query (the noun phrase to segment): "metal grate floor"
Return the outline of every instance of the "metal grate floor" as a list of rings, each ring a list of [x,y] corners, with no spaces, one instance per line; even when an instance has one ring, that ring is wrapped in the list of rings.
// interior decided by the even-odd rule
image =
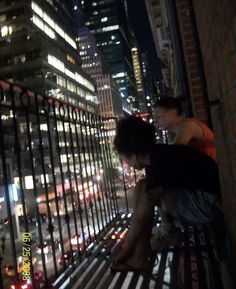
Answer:
[[[129,218],[124,218],[119,220],[109,231],[102,242],[97,245],[91,255],[84,259],[82,263],[72,272],[63,272],[64,276],[56,280],[53,287],[62,289],[66,288],[75,289],[159,289],[223,289],[218,264],[215,259],[212,248],[205,231],[201,226],[187,227],[183,235],[183,240],[180,246],[163,251],[155,253],[152,271],[150,273],[142,274],[131,272],[122,272],[113,273],[110,271],[111,257],[117,247],[122,240],[118,238],[113,238],[119,233],[124,235],[127,231],[127,226],[129,222]]]

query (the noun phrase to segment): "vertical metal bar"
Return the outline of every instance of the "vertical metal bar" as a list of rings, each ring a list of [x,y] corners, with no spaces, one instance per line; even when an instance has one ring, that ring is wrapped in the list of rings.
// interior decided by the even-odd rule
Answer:
[[[88,163],[86,158],[86,153],[84,149],[84,159],[85,169],[87,184],[87,188],[89,195],[89,205],[91,212],[92,221],[94,232],[96,231],[95,228],[95,223],[93,211],[90,198],[89,185],[89,175],[87,170],[87,166],[89,161],[90,171],[91,174],[91,167],[90,150],[88,139],[87,124],[88,113],[84,112],[85,111],[80,111],[80,115],[82,122],[84,126],[84,131],[82,129],[81,139],[82,137],[83,144],[85,144],[87,149],[88,158]],[[88,230],[90,242],[92,242],[90,228],[88,225]],[[93,189],[93,193],[95,194],[94,190],[94,186]],[[85,137],[83,135],[84,132]]]
[[[29,154],[30,158],[29,161],[31,169],[33,184],[33,189],[35,200],[36,202],[38,195],[38,193],[36,185],[36,177],[34,165],[33,159],[34,160],[32,145],[32,140],[30,126],[29,110],[30,106],[30,99],[28,93],[22,89],[22,91],[20,95],[21,104],[25,112],[26,121],[27,137],[28,144],[29,150]],[[38,225],[39,240],[41,245],[43,244],[43,240],[42,229],[39,214],[39,209],[37,203],[35,202],[36,217]],[[45,277],[45,283],[48,284],[48,279],[46,267],[45,257],[43,251],[44,250],[41,250],[41,254],[43,266],[43,269]],[[25,104],[23,98],[24,99],[25,97],[28,103]]]
[[[77,120],[77,114],[75,110],[71,107],[71,111],[69,111],[69,106],[67,107],[68,111],[68,115],[69,133],[71,146],[72,158],[74,170],[74,175],[76,190],[77,199],[79,208],[80,208],[79,188],[78,181],[77,182],[76,168],[75,154],[74,145],[74,141],[76,140],[76,136],[72,134],[72,129],[73,111],[74,113],[76,118],[74,119]],[[82,213],[80,209],[78,211],[80,222],[80,226],[82,230],[83,241],[84,249],[86,245],[85,235],[83,226],[83,222]],[[79,254],[81,258],[81,252],[79,249]]]
[[[191,265],[191,260],[190,262],[191,254],[190,245],[189,234],[188,229],[189,231],[189,227],[188,226],[185,230],[184,235],[184,284],[185,288],[187,288],[191,289],[192,287],[192,282]]]
[[[97,116],[95,117],[94,115],[93,120],[93,127],[94,127],[97,138],[96,144],[95,147],[97,159],[97,161],[101,174],[103,174],[101,180],[102,182],[100,186],[101,193],[100,191],[101,196],[99,196],[100,203],[99,201],[101,213],[101,218],[103,227],[104,229],[104,220],[102,212],[102,204],[103,206],[103,211],[105,215],[105,219],[107,223],[107,208],[106,201],[103,191],[104,193],[104,187],[106,192],[107,191],[106,180],[104,182],[104,166],[102,154],[101,143],[100,145],[101,140],[101,136],[98,129],[97,120]],[[102,188],[101,186],[102,184]]]
[[[85,189],[83,171],[82,160],[81,155],[81,151],[84,157],[84,151],[83,132],[83,127],[82,129],[83,120],[82,122],[80,111],[76,110],[76,116],[74,121],[75,123],[75,137],[77,150],[79,162],[80,176],[81,183],[82,189],[82,194],[84,202],[84,206],[86,222],[86,223],[89,228],[89,220],[87,206],[86,202]],[[82,231],[83,241],[84,246],[86,246],[85,241],[85,233],[83,223],[83,219],[81,219],[81,226]],[[80,139],[82,144],[81,146],[80,144]],[[81,202],[79,202],[79,207],[81,204]],[[80,136],[79,138],[79,134],[80,132]],[[80,195],[79,198],[80,200]]]
[[[109,194],[110,188],[107,174],[108,168],[105,150],[104,135],[103,136],[102,126],[104,125],[101,119],[102,118],[98,116],[96,119],[96,125],[100,139],[100,143],[99,141],[101,154],[101,159],[103,166],[104,171],[103,176],[104,182],[106,206],[105,213],[105,218],[107,222],[107,216],[110,222],[112,220],[111,215],[112,217],[112,213],[108,198],[109,198]],[[111,199],[110,202],[111,204]]]
[[[15,242],[14,230],[13,226],[12,217],[12,213],[10,201],[10,197],[8,184],[9,184],[7,163],[5,149],[4,133],[2,121],[2,117],[0,117],[0,152],[2,159],[3,176],[5,193],[7,213],[8,217],[11,243],[11,247],[13,255],[14,270],[17,272],[17,258]],[[0,278],[0,283],[2,289],[3,287],[3,282],[2,278]],[[12,92],[12,86],[11,88],[11,94]],[[3,275],[1,274],[0,274],[1,277]]]
[[[61,117],[63,121],[62,120],[63,130],[63,136],[65,144],[66,161],[70,187],[70,194],[72,206],[73,219],[74,221],[76,238],[77,242],[77,249],[79,253],[80,251],[80,245],[78,241],[78,235],[79,237],[78,231],[77,222],[76,218],[75,209],[73,205],[74,201],[72,190],[72,179],[70,167],[69,153],[68,149],[67,140],[67,134],[66,130],[65,121],[68,123],[68,119],[66,120],[64,119],[69,116],[68,115],[68,113],[66,116],[65,105],[67,108],[67,113],[68,111],[68,105],[61,104],[60,109]],[[73,253],[72,255],[72,261],[73,259]]]
[[[199,226],[194,226],[195,243],[196,245],[195,251],[196,261],[197,267],[198,281],[199,288],[207,288],[206,276],[205,276],[203,259],[204,259],[203,255],[204,251],[206,255],[206,251],[202,248],[201,249],[200,238],[199,239],[200,235],[201,232]]]
[[[58,121],[60,124],[61,118],[58,111],[60,103],[58,101],[54,100],[53,101],[53,118],[55,130],[56,138],[57,152],[59,157],[59,161],[60,179],[62,187],[62,195],[64,203],[65,211],[65,219],[68,235],[69,240],[71,240],[71,234],[69,222],[70,217],[68,213],[67,202],[65,191],[65,187],[64,185],[65,183],[63,171],[61,157],[62,154],[60,146],[60,141],[58,127]],[[69,241],[70,250],[71,252],[73,251],[71,242]]]
[[[206,227],[207,226],[203,226],[203,230],[206,242],[206,246],[209,258],[210,264],[212,265],[210,265],[212,272],[213,272],[215,289],[223,289],[223,285],[222,278],[220,272],[220,265],[218,261],[216,259],[213,251],[213,247],[210,241],[209,236],[209,232]]]
[[[90,172],[92,176],[93,174],[92,167],[92,163],[90,155],[91,151],[91,145],[89,141],[88,131],[87,127],[88,129],[89,124],[86,123],[89,121],[90,115],[87,111],[87,113],[84,112],[83,116],[84,116],[85,134],[85,139],[88,151],[87,150],[88,156],[88,160],[90,167]],[[95,226],[95,221],[93,209],[93,204],[91,200],[90,193],[90,188],[88,188],[89,194],[89,204],[91,212],[92,217],[92,221],[94,232],[96,231]],[[93,194],[95,197],[95,192],[94,185],[92,185]],[[95,164],[94,162],[94,166],[95,168]],[[90,231],[89,229],[89,233],[90,235]],[[91,235],[90,238],[91,240]]]
[[[116,192],[115,187],[114,179],[112,171],[113,166],[111,156],[111,152],[110,148],[108,131],[106,130],[104,126],[103,125],[103,130],[105,138],[105,150],[107,158],[109,171],[109,179],[111,186],[111,192],[113,199],[114,208],[116,212],[117,214],[118,212],[118,204]],[[105,122],[103,119],[103,123]]]
[[[127,194],[127,190],[125,178],[124,167],[124,163],[122,159],[120,159],[121,167],[122,167],[122,171],[123,187],[125,195],[126,209],[127,213],[129,213],[128,199]]]
[[[100,156],[99,147],[99,135],[97,131],[95,116],[92,116],[91,123],[92,121],[92,127],[94,130],[94,141],[95,153],[94,152],[93,157],[95,154],[94,162],[95,163],[97,163],[99,173],[101,174],[102,172],[102,168]],[[98,199],[99,207],[101,215],[102,228],[104,228],[104,223],[102,211],[106,212],[105,208],[105,204],[104,195],[101,190],[101,186],[97,186],[98,188]],[[102,209],[102,205],[103,203],[103,207]],[[96,138],[97,136],[97,140]]]
[[[89,123],[88,121],[88,131],[90,136],[89,141],[90,139],[90,144],[91,162],[93,163],[94,167],[95,176],[92,177],[94,177],[93,184],[94,199],[93,197],[95,208],[96,216],[99,233],[101,231],[99,218],[98,213],[97,196],[99,196],[99,190],[98,181],[97,176],[98,178],[98,173],[97,169],[98,163],[96,163],[95,154],[95,150],[96,142],[94,133],[92,125],[92,116],[90,113],[88,116]],[[97,191],[95,196],[95,190],[94,186],[96,185]]]
[[[54,195],[56,206],[57,218],[59,233],[60,243],[62,244],[61,248],[62,252],[62,255],[64,255],[64,244],[62,232],[62,224],[60,215],[58,197],[56,184],[57,184],[55,173],[55,165],[54,158],[56,157],[53,148],[55,146],[55,142],[53,145],[52,136],[52,132],[54,131],[51,113],[53,103],[51,100],[49,105],[49,101],[44,95],[44,104],[43,104],[47,114],[46,118],[47,126],[47,132],[49,144],[49,153],[51,165],[52,179],[53,181]]]
[[[46,199],[46,203],[48,216],[48,227],[47,231],[49,232],[52,245],[53,260],[55,273],[56,275],[58,274],[56,258],[55,250],[54,237],[53,233],[54,231],[54,227],[52,223],[52,217],[51,215],[49,195],[46,177],[45,158],[43,145],[42,134],[40,127],[41,122],[40,121],[40,114],[38,100],[37,95],[38,94],[34,93],[35,106],[36,110],[36,119],[38,130],[39,149],[40,153],[41,165],[44,181],[44,191]],[[44,114],[48,114],[45,110],[42,116],[43,118]]]
[[[22,164],[21,154],[20,139],[18,133],[17,111],[13,90],[13,86],[11,84],[10,89],[10,93],[12,106],[13,126],[14,135],[15,143],[14,143],[16,159],[16,165],[19,179],[20,189],[20,198],[22,206],[23,213],[24,223],[25,232],[29,232],[29,228],[28,224],[27,215],[26,204],[25,199],[26,199],[25,195],[25,191],[23,183],[23,178],[22,167],[21,162]],[[32,259],[32,255],[31,253],[29,259],[30,259],[31,275],[32,283],[34,286],[35,281],[34,279],[33,268]]]

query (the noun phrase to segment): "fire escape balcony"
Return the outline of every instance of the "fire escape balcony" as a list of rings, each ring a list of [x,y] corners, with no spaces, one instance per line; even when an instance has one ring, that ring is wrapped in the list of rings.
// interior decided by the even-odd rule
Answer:
[[[219,268],[206,228],[202,226],[187,226],[182,234],[182,238],[178,245],[153,254],[152,269],[148,272],[111,272],[110,267],[113,256],[122,244],[129,228],[132,210],[132,191],[136,178],[135,172],[118,165],[111,152],[110,139],[105,127],[105,119],[87,112],[56,99],[48,98],[29,89],[0,80],[0,196],[0,288],[9,289],[70,288],[74,289],[151,288],[223,289]],[[160,220],[157,211],[155,217],[155,225],[159,226]]]

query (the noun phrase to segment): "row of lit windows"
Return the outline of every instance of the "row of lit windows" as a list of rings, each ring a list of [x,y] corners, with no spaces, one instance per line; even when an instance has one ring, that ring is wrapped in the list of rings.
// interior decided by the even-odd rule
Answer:
[[[56,32],[63,38],[75,49],[77,48],[76,45],[75,41],[55,22],[54,21],[51,17],[40,8],[36,3],[32,1],[31,6],[33,10],[39,17],[38,17],[34,15],[33,18],[33,22],[50,37],[53,39],[55,39],[55,35],[54,31]],[[41,19],[38,18],[40,17]],[[51,28],[48,27],[50,26]]]
[[[92,95],[76,85],[70,81],[67,80],[63,77],[59,75],[57,75],[56,80],[57,84],[76,94],[80,95],[80,96],[85,98],[87,100],[97,104],[98,102],[97,96],[96,95]]]
[[[54,31],[46,24],[37,16],[35,15],[33,15],[32,19],[33,23],[50,37],[50,38],[55,39],[56,37]]]
[[[9,26],[5,26],[7,25],[1,27],[0,32],[1,37],[5,37],[17,32],[23,30],[24,26],[23,28],[23,25],[19,24],[15,25],[17,24],[13,24]]]
[[[110,25],[112,26],[108,26],[93,30],[90,31],[93,33],[97,33],[106,32],[110,31],[119,30],[119,25]]]
[[[95,88],[93,84],[82,76],[76,72],[75,73],[66,68],[64,63],[60,60],[54,56],[49,54],[48,57],[48,63],[56,68],[68,76],[73,79],[80,84],[86,87],[92,91],[94,92],[95,90]]]
[[[94,62],[93,63],[87,64],[82,64],[82,67],[85,68],[86,68],[99,65],[99,62],[95,62],[97,63]]]
[[[87,105],[83,102],[79,101],[78,98],[71,97],[66,95],[63,93],[58,92],[56,93],[51,95],[58,99],[62,100],[64,102],[66,101],[68,103],[75,106],[90,112],[94,113],[95,111],[94,107]],[[59,109],[56,109],[56,114],[60,115],[59,114]]]

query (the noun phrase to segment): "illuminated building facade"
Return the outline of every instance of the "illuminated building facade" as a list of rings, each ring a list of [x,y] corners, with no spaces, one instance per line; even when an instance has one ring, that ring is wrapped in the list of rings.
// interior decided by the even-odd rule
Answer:
[[[141,66],[140,61],[138,48],[136,47],[131,48],[132,58],[134,73],[135,81],[137,93],[137,95],[136,99],[137,105],[141,111],[146,111],[144,93],[143,80]]]
[[[101,51],[111,68],[112,77],[116,82],[118,84],[121,95],[124,101],[123,104],[123,110],[128,113],[132,113],[133,103],[133,99],[136,93],[134,79],[132,63],[130,37],[130,33],[127,18],[127,7],[125,1],[112,0],[87,0],[81,2],[85,21],[85,24],[94,35],[96,40],[97,46]]]
[[[122,100],[120,96],[119,90],[115,82],[111,77],[110,68],[106,64],[104,59],[102,55],[96,46],[96,42],[93,35],[90,32],[87,27],[83,27],[78,30],[78,43],[81,62],[82,68],[96,80],[99,102],[99,109],[100,115],[107,117],[120,117],[122,114]]]
[[[96,112],[98,102],[94,80],[80,67],[77,56],[78,52],[75,40],[73,16],[71,17],[73,10],[73,5],[72,1],[52,1],[46,0],[38,1],[23,0],[19,1],[0,1],[0,71],[1,77],[7,80],[12,81],[44,93],[49,96],[60,99],[71,104],[78,106],[88,111]]]
[[[36,91],[92,113],[97,113],[98,107],[98,100],[95,80],[83,70],[79,61],[73,16],[73,1],[57,1],[43,0],[39,1],[21,0],[19,1],[0,1],[0,72],[1,78],[27,87]],[[4,131],[5,145],[11,165],[10,169],[13,176],[9,183],[16,187],[20,197],[19,178],[15,176],[17,164],[16,157],[19,153],[21,159],[23,171],[21,177],[27,202],[28,215],[35,215],[33,188],[36,187],[38,197],[39,213],[44,214],[43,209],[46,205],[45,198],[45,186],[50,198],[55,197],[55,188],[52,184],[54,178],[57,186],[57,193],[61,194],[64,189],[68,196],[71,188],[75,186],[75,177],[71,178],[71,187],[68,180],[73,166],[73,158],[75,158],[77,174],[79,171],[82,176],[77,175],[77,182],[81,187],[81,179],[86,175],[86,186],[89,187],[93,185],[94,168],[88,165],[86,160],[91,158],[91,148],[89,144],[93,143],[96,147],[96,137],[94,131],[87,133],[85,129],[77,133],[69,127],[68,122],[57,116],[55,121],[41,117],[39,126],[37,118],[33,114],[35,107],[30,115],[27,110],[17,113],[17,128],[13,124],[13,115],[11,110],[4,109],[1,113],[2,120],[1,127]],[[84,150],[75,153],[68,149],[69,143],[81,142],[85,136],[88,141],[83,145]],[[1,174],[0,176],[0,207],[3,200]],[[19,134],[18,152],[14,149],[15,137]],[[62,175],[67,185],[62,190]],[[34,176],[31,171],[31,161],[34,167]],[[51,171],[53,161],[55,170],[52,175]],[[59,149],[61,153],[58,158],[56,153]],[[48,137],[49,131],[51,136],[51,144]],[[3,168],[0,160],[0,167],[3,172]],[[12,210],[13,214],[18,204]],[[43,157],[39,156],[44,151]],[[60,110],[56,109],[55,114]],[[38,139],[41,133],[41,140]],[[4,218],[4,214],[0,218]]]
[[[90,32],[87,27],[83,27],[78,29],[77,34],[77,41],[79,49],[80,57],[82,68],[96,80],[97,90],[99,102],[99,114],[104,117],[109,118],[118,118],[123,116],[122,105],[122,99],[119,90],[118,86],[112,78],[109,66],[105,62],[105,60],[98,48],[96,46],[96,42],[94,36]],[[113,148],[113,139],[114,139],[116,123],[115,123],[114,119],[110,119],[110,120],[106,122],[106,129],[108,129],[110,137],[110,144]]]

